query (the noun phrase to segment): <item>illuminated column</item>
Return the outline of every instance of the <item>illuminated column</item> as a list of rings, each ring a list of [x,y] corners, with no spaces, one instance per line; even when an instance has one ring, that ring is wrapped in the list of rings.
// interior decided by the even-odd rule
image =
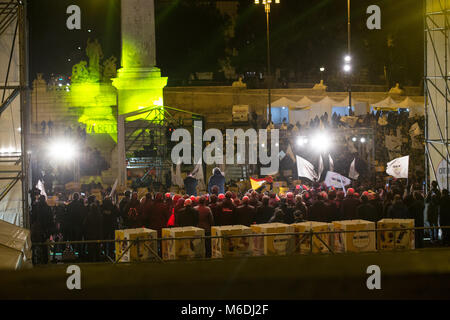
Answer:
[[[156,105],[163,105],[163,89],[167,83],[167,78],[161,76],[160,69],[156,67],[155,27],[154,6],[154,0],[122,0],[121,5],[122,53],[121,69],[118,70],[118,77],[113,80],[113,84],[118,90],[119,101],[118,104],[119,114],[123,114],[135,111],[142,107],[148,107]]]

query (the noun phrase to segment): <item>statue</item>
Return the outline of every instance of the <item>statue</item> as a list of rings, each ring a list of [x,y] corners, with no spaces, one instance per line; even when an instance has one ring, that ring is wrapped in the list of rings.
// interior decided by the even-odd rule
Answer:
[[[101,46],[98,41],[99,40],[92,41],[88,39],[86,51],[86,55],[88,56],[89,60],[89,67],[90,81],[93,82],[98,82],[100,79],[100,59],[102,59],[103,58],[103,54]]]
[[[103,82],[110,82],[112,81],[111,78],[115,78],[117,75],[117,65],[116,67],[117,58],[113,56],[112,56],[103,62]]]
[[[72,69],[72,78],[71,76],[72,83],[77,83],[86,82],[89,78],[89,72],[87,68],[87,63],[86,61],[82,61],[77,64],[74,65]]]

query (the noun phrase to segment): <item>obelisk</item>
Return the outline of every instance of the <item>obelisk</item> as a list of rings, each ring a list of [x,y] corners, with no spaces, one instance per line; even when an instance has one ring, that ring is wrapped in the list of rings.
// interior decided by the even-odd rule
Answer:
[[[161,72],[156,66],[155,16],[154,5],[154,0],[121,0],[121,26],[122,48],[121,69],[119,69],[117,78],[113,79],[113,84],[118,90],[118,106],[119,114],[123,114],[139,110],[144,107],[149,107],[157,105],[163,106],[163,89],[167,83],[167,78],[161,76]]]

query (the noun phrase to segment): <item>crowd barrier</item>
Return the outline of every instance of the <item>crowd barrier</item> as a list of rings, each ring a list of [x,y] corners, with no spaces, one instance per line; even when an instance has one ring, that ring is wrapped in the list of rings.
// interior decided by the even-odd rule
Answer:
[[[174,237],[169,237],[163,233],[163,237],[157,237],[154,230],[142,228],[134,229],[116,230],[120,233],[129,230],[136,230],[134,237],[111,240],[89,240],[33,243],[34,253],[41,248],[45,248],[49,257],[54,257],[58,250],[63,257],[57,262],[75,262],[80,256],[80,246],[87,257],[86,250],[101,250],[108,261],[112,263],[148,261],[154,261],[162,263],[171,260],[198,259],[212,259],[232,257],[265,256],[303,254],[333,254],[345,252],[372,252],[390,250],[410,250],[415,249],[416,232],[435,229],[448,230],[450,226],[432,227],[382,228],[351,230],[322,230],[316,231],[312,228],[305,232],[244,232],[239,234],[213,232],[210,236],[196,230],[201,228],[187,227],[192,229],[191,235]],[[354,244],[348,251],[341,244],[341,239],[350,239]],[[114,245],[115,250],[106,250],[110,245]],[[251,228],[239,226],[246,230]],[[209,246],[208,255],[205,249]],[[45,263],[51,263],[49,258]],[[150,236],[145,236],[146,232]]]

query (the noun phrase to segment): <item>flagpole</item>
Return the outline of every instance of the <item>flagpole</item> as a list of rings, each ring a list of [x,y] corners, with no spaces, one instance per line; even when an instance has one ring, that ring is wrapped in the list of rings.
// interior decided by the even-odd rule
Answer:
[[[342,176],[340,175],[341,184],[343,188],[345,196],[346,196],[346,190],[342,180]]]

